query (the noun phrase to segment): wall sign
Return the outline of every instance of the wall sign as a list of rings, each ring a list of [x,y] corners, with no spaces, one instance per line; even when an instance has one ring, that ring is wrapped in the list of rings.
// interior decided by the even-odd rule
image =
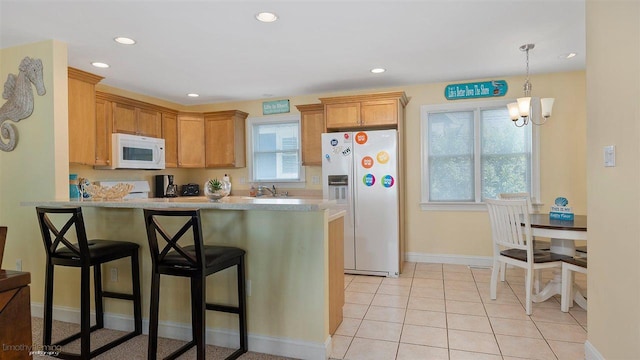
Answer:
[[[507,81],[502,80],[470,83],[454,84],[447,85],[445,89],[445,98],[448,100],[455,100],[476,98],[505,96],[508,89]]]
[[[289,100],[277,100],[275,101],[267,101],[262,103],[263,111],[263,115],[277,114],[284,113],[290,113],[290,104]]]

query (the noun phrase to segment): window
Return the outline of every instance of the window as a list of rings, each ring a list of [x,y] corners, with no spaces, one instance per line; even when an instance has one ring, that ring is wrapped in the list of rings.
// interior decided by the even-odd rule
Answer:
[[[496,198],[499,193],[527,192],[531,194],[534,202],[539,198],[539,166],[537,144],[538,134],[534,125],[517,128],[510,120],[506,106],[508,101],[487,101],[455,104],[421,106],[422,177],[422,192],[421,201],[423,210],[482,210],[482,202],[487,198]]]
[[[249,169],[251,181],[256,182],[304,182],[304,173],[301,165],[300,134],[300,123],[299,116],[286,115],[255,118],[249,118],[247,122]]]

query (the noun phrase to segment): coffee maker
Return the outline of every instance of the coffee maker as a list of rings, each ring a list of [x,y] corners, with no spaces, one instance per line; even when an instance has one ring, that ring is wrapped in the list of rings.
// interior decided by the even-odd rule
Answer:
[[[178,197],[178,187],[174,183],[174,175],[155,175],[155,198],[174,197]]]

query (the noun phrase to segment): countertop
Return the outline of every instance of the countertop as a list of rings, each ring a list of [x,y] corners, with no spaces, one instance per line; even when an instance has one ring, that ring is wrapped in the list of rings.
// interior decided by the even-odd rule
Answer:
[[[318,211],[332,208],[336,204],[336,200],[329,200],[314,198],[272,197],[266,197],[228,196],[215,202],[203,196],[197,197],[156,198],[107,201],[64,201],[60,200],[42,201],[29,201],[20,203],[23,206],[71,206],[117,208],[193,208],[227,210],[264,210],[287,211]]]

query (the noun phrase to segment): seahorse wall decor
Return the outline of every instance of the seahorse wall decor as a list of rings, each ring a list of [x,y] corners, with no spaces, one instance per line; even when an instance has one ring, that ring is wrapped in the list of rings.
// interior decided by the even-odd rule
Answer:
[[[43,80],[43,67],[41,59],[33,59],[29,57],[25,57],[19,64],[19,75],[9,74],[4,85],[4,90],[2,95],[3,99],[7,100],[0,108],[0,150],[7,152],[14,150],[17,144],[18,138],[18,134],[14,124],[8,121],[18,122],[23,119],[27,118],[32,114],[34,106],[34,98],[31,83],[36,86],[37,93],[40,97],[46,93]]]

